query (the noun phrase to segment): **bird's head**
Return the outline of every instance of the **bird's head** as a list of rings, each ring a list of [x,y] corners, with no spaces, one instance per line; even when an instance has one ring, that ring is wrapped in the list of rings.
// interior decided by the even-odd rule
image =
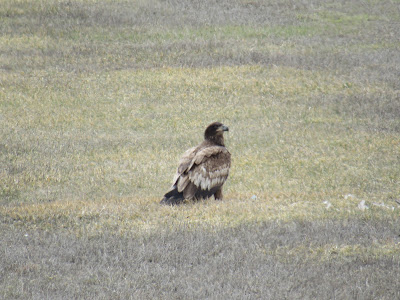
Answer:
[[[219,143],[223,145],[223,132],[225,131],[229,131],[229,128],[223,124],[219,122],[216,122],[209,124],[205,131],[204,136],[206,140],[211,140]]]

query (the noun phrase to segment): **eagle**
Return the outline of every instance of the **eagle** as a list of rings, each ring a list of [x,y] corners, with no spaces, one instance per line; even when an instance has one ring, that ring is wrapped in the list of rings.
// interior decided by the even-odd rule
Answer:
[[[185,152],[180,160],[177,171],[173,179],[173,183],[169,191],[166,193],[161,201],[161,204],[174,205],[180,204],[187,200],[196,200],[205,199],[214,196],[215,200],[223,200],[222,189],[225,182],[228,177],[231,163],[231,155],[225,146],[223,134],[226,131],[230,131],[228,127],[219,122],[214,122],[207,127],[204,133],[204,141],[197,146],[189,149]]]

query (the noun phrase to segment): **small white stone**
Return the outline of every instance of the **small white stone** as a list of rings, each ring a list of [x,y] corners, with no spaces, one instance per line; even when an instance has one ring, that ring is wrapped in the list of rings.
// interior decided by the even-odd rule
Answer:
[[[328,201],[326,200],[322,203],[326,205],[326,209],[330,209],[332,206],[332,204]]]
[[[355,196],[351,194],[348,194],[344,195],[344,197],[345,201],[346,200],[350,198],[355,198]]]
[[[358,208],[363,211],[366,209],[370,209],[369,208],[366,204],[365,200],[363,200],[358,204]]]

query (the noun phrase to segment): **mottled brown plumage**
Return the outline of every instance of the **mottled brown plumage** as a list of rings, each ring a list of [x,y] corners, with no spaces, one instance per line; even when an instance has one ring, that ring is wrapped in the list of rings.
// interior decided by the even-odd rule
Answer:
[[[213,196],[217,200],[222,200],[222,187],[228,177],[231,162],[230,153],[225,147],[224,142],[223,132],[230,130],[226,126],[218,122],[214,122],[207,127],[204,134],[204,141],[196,147],[188,149],[183,155],[179,163],[178,169],[174,177],[172,187],[164,196],[160,203],[172,205],[179,204],[186,200],[194,200],[205,199]]]

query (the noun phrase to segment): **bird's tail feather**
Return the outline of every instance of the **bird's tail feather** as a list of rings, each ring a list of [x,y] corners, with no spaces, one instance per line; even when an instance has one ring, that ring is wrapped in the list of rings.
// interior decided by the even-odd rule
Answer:
[[[184,200],[183,192],[178,192],[176,185],[172,190],[166,193],[160,203],[162,204],[169,205],[176,205],[182,203]]]

